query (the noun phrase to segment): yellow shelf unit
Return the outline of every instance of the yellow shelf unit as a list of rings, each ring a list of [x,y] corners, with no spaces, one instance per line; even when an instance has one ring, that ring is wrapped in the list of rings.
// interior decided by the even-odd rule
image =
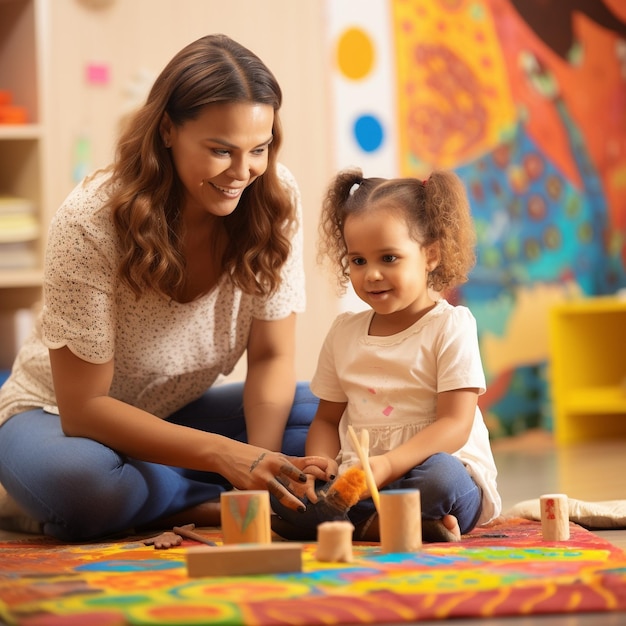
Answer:
[[[626,298],[606,297],[573,299],[551,308],[549,321],[550,337],[550,373],[554,432],[556,443],[563,444],[626,436]]]

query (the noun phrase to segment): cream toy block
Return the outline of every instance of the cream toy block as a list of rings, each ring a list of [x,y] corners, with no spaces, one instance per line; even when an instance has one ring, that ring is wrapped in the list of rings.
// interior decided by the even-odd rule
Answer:
[[[341,521],[330,521],[319,524],[317,528],[317,534],[318,544],[316,552],[316,560],[323,562],[352,562],[353,558],[352,539],[354,527],[350,521],[339,520]]]
[[[216,547],[205,547],[189,548],[186,554],[187,573],[189,577],[231,576],[242,575],[285,573],[302,571],[302,544],[288,542],[280,543],[228,545]]]
[[[540,497],[540,509],[542,532],[543,539],[546,541],[566,541],[570,539],[569,518],[569,506],[567,494],[545,494]]]

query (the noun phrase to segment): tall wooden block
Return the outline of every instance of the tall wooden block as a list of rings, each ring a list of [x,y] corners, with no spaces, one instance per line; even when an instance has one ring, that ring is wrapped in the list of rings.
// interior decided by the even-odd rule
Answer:
[[[415,489],[401,489],[397,490],[380,491],[380,507],[379,514],[381,549],[383,553],[404,552],[418,552],[422,546],[421,503],[420,491]]]
[[[545,494],[540,497],[540,511],[542,530],[542,536],[545,541],[566,541],[570,539],[569,518],[569,508],[568,497],[563,494]]]
[[[221,506],[221,521],[224,544],[256,543],[271,544],[270,504],[269,492],[260,490],[238,491],[221,492],[220,502]]]

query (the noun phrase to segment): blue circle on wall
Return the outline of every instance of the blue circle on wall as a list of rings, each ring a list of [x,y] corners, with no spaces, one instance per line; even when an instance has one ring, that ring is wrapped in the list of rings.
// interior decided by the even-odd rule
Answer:
[[[381,124],[377,118],[371,115],[364,115],[357,118],[354,127],[354,134],[357,142],[362,150],[366,152],[372,152],[378,149],[383,142],[384,132]]]

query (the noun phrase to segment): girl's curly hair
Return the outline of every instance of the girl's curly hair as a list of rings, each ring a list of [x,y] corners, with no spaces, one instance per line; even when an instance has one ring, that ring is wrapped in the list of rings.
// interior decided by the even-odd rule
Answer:
[[[228,240],[220,269],[228,273],[233,283],[248,293],[267,295],[276,289],[280,282],[280,271],[291,250],[290,237],[295,224],[295,201],[279,181],[276,165],[277,154],[282,142],[282,132],[278,111],[282,102],[282,92],[273,74],[256,55],[227,36],[218,34],[203,37],[188,45],[172,58],[155,81],[146,102],[126,124],[118,142],[109,185],[112,214],[122,251],[119,276],[139,297],[145,289],[153,289],[174,298],[184,283],[185,263],[181,248],[181,210],[184,191],[159,131],[162,118],[166,112],[176,126],[197,118],[205,106],[216,103],[242,103],[269,104],[274,108],[273,140],[270,144],[267,171],[244,190],[236,211],[223,218]]]
[[[434,171],[426,181],[414,178],[364,178],[360,169],[348,169],[339,173],[329,185],[323,203],[319,227],[318,262],[329,264],[336,277],[340,293],[344,293],[349,281],[349,265],[343,231],[346,220],[349,216],[373,210],[382,205],[386,208],[401,211],[407,223],[412,238],[423,246],[438,243],[440,257],[438,266],[428,274],[428,286],[439,292],[445,292],[467,281],[469,273],[475,263],[475,249],[476,237],[468,199],[464,185],[455,173],[448,171]]]

